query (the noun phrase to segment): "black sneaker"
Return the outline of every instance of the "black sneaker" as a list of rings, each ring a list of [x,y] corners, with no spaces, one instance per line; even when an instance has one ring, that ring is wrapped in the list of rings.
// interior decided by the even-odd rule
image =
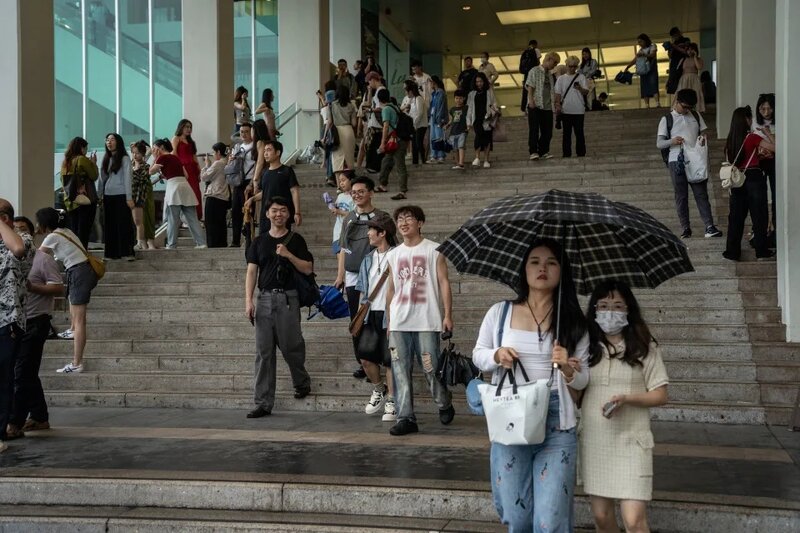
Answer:
[[[769,250],[764,254],[757,254],[756,258],[758,262],[759,261],[766,261],[773,260],[776,256],[776,251],[774,250]]]
[[[705,234],[705,238],[716,238],[721,237],[724,235],[723,234],[719,229],[712,225],[707,228],[706,229]]]
[[[352,376],[357,379],[362,380],[366,378],[367,377],[366,373],[363,368],[363,367],[359,366],[357,370],[353,372]]]
[[[257,408],[247,413],[246,418],[258,418],[266,416],[271,415],[271,409],[267,409],[259,405]]]
[[[304,387],[302,388],[297,388],[295,389],[294,398],[297,399],[302,399],[306,397],[310,394],[312,388],[308,387]]]
[[[449,425],[453,421],[455,413],[454,407],[452,405],[446,409],[439,410],[439,414],[440,422],[444,425]]]
[[[414,422],[410,420],[405,419],[398,421],[395,425],[390,428],[389,433],[394,436],[400,436],[418,432],[418,425]]]
[[[689,229],[686,230],[685,229],[681,235],[682,240],[683,239],[686,239],[691,238],[692,234],[691,230]]]

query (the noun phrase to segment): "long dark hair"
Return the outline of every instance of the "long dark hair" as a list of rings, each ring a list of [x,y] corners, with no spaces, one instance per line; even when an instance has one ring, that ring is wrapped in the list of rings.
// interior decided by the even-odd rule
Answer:
[[[340,85],[336,90],[336,100],[341,107],[345,107],[349,105],[350,101],[350,93],[349,89],[344,85]]]
[[[739,159],[745,157],[745,154],[738,154],[747,136],[750,132],[750,126],[747,119],[752,119],[752,111],[750,106],[736,108],[733,112],[728,135],[726,140],[725,151],[728,159],[732,158],[737,159],[729,161],[734,165],[737,165]]]
[[[764,125],[764,118],[760,112],[760,108],[763,103],[769,103],[770,107],[772,108],[773,112],[771,120],[773,125],[775,124],[775,117],[776,119],[775,110],[775,93],[765,93],[760,95],[757,101],[756,110],[756,120],[759,125]]]
[[[74,137],[70,142],[65,152],[65,156],[62,165],[62,169],[66,169],[76,157],[83,155],[82,153],[83,149],[88,147],[88,143],[83,137]]]
[[[584,47],[581,52],[581,57],[582,59],[579,68],[583,69],[585,65],[592,59],[592,55],[591,51],[589,47]],[[584,59],[583,57],[583,53],[585,52],[589,54],[589,59]]]
[[[266,142],[270,140],[268,127],[264,119],[257,119],[252,125],[252,134],[253,144],[251,150],[251,157],[253,161],[258,161],[258,141]]]
[[[267,88],[262,91],[262,102],[267,108],[272,109],[272,102],[274,98],[274,94],[272,88]]]
[[[245,94],[249,94],[248,90],[243,86],[240,86],[236,88],[234,98],[234,102],[239,103],[241,103],[242,99]]]
[[[645,45],[644,47],[648,47],[652,45],[652,41],[648,35],[644,33],[641,33],[637,38],[637,40],[641,40],[644,41]]]
[[[478,91],[476,81],[480,78],[483,82],[483,91],[487,91],[491,88],[488,79],[484,72],[478,71],[475,75],[473,79],[473,83],[472,90]]]
[[[107,134],[105,138],[112,136],[116,142],[116,149],[113,153],[106,147],[102,165],[103,172],[108,175],[118,172],[122,165],[122,161],[124,157],[128,156],[122,137],[118,134],[113,132]]]
[[[185,118],[179,122],[175,132],[175,136],[179,138],[182,136],[184,127],[188,124],[192,125],[191,121]],[[192,154],[197,154],[197,149],[196,144],[191,135],[186,136],[186,140],[189,144],[192,150]]]
[[[610,280],[601,282],[593,291],[588,304],[586,315],[590,340],[589,355],[589,367],[594,366],[602,360],[603,352],[603,345],[605,345],[610,357],[620,357],[622,361],[634,367],[643,365],[641,361],[648,356],[650,343],[655,341],[641,314],[639,305],[628,285],[620,281]],[[608,341],[605,334],[596,322],[596,305],[599,300],[611,295],[614,291],[618,292],[627,305],[628,325],[623,328],[622,333],[625,343],[625,352],[621,354],[614,353],[612,345]]]
[[[527,280],[526,268],[530,254],[537,247],[547,247],[558,260],[561,271],[561,277],[559,283],[554,290],[553,297],[554,311],[552,315],[549,333],[556,339],[556,329],[560,326],[560,330],[557,337],[559,344],[567,349],[568,353],[573,354],[578,343],[585,334],[587,330],[586,320],[580,306],[568,256],[564,253],[561,245],[553,239],[544,238],[534,240],[525,255],[520,270],[519,283],[516,291],[517,295],[516,304],[527,303],[530,290]],[[559,291],[561,292],[559,307]]]
[[[414,80],[405,80],[404,85],[404,90],[407,92],[411,92],[414,98],[420,96],[419,87]]]

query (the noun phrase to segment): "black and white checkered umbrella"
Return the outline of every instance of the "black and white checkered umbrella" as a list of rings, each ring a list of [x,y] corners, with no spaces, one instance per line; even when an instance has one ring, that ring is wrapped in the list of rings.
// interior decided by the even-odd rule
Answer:
[[[562,243],[569,257],[577,289],[580,294],[589,294],[597,283],[603,280],[616,279],[635,287],[653,288],[671,278],[693,270],[685,244],[665,226],[645,211],[625,203],[611,201],[598,194],[552,190],[543,194],[514,196],[499,200],[473,216],[437,249],[455,265],[458,272],[473,274],[504,283],[513,289],[517,288],[521,266],[532,241],[537,238],[550,238]]]

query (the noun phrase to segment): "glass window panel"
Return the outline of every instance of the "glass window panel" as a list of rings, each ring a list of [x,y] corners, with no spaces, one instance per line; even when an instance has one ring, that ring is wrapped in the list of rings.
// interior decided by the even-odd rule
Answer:
[[[602,58],[604,64],[609,65],[627,64],[635,55],[638,48],[635,44],[625,46],[605,47],[602,48]]]
[[[116,121],[117,103],[116,54],[116,16],[114,0],[90,0],[84,9],[86,29],[86,96],[87,100],[86,111],[86,138],[91,148],[103,151],[105,134],[117,131]]]
[[[250,99],[254,109],[259,99],[252,85],[252,19],[253,15],[252,8],[252,0],[234,2],[233,9],[234,15],[234,87],[243,86],[251,90]]]
[[[513,76],[509,74],[501,74],[497,79],[495,83],[495,88],[499,87],[500,89],[506,88],[510,88],[519,87],[519,86]]]
[[[153,66],[153,76],[154,99],[153,105],[154,123],[153,137],[172,137],[183,114],[182,83],[182,22],[181,0],[152,0]]]
[[[277,2],[266,0],[255,0],[255,12],[256,18],[255,23],[256,55],[256,79],[248,86],[255,94],[250,98],[256,102],[255,107],[260,103],[263,90],[270,87],[274,94],[273,106],[276,111],[281,110],[281,106],[278,82],[278,15]],[[291,98],[283,103],[291,104]]]
[[[517,72],[519,67],[519,63],[520,55],[505,55],[500,58],[507,68],[507,71],[513,72]],[[501,69],[499,64],[495,64],[496,68],[500,71]]]
[[[150,91],[148,2],[140,0],[119,0],[120,45],[119,49],[120,61],[120,105],[121,123],[120,134],[127,143],[142,139],[150,141]]]
[[[83,136],[83,96],[82,36],[83,29],[80,0],[54,0],[54,34],[55,98],[55,151],[63,152],[71,139],[77,136]]]

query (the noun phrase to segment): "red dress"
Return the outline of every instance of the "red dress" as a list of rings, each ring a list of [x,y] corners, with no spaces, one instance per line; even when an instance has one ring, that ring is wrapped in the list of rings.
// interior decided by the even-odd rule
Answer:
[[[202,197],[200,189],[200,169],[198,164],[194,159],[191,146],[188,142],[178,142],[176,148],[176,155],[181,162],[185,169],[188,177],[188,181],[197,199],[198,203],[196,207],[198,219],[202,221]]]

